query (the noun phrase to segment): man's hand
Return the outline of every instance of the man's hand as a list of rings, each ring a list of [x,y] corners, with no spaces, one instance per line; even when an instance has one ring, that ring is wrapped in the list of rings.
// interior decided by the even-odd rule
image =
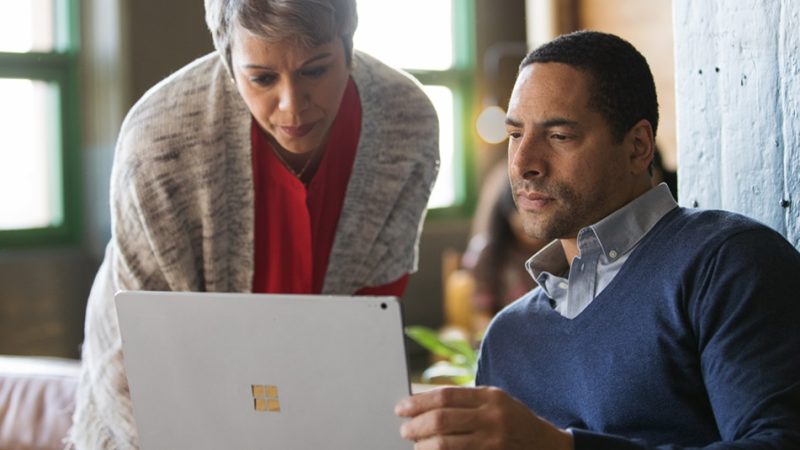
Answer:
[[[401,434],[405,439],[416,441],[415,450],[444,449],[450,450],[471,449],[538,450],[573,450],[572,434],[560,429],[532,413],[526,406],[503,391],[495,387],[462,388],[448,387],[421,393],[400,401],[394,410],[398,416],[411,418],[401,428]]]

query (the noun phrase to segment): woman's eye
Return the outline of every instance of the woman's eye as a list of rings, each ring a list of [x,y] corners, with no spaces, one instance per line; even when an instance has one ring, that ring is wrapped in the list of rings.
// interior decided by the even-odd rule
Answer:
[[[276,77],[273,75],[260,75],[258,76],[250,77],[250,81],[254,84],[261,86],[267,86],[273,83]]]
[[[315,67],[317,68],[312,68],[303,70],[301,73],[304,76],[312,78],[317,78],[323,75],[327,72],[327,67]]]

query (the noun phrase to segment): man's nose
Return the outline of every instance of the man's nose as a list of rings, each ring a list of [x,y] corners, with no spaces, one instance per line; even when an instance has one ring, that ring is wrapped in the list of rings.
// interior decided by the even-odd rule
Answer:
[[[509,143],[509,162],[512,173],[521,178],[530,179],[540,177],[545,174],[546,164],[544,156],[545,150],[541,148],[541,144],[533,137],[524,136],[516,145]]]

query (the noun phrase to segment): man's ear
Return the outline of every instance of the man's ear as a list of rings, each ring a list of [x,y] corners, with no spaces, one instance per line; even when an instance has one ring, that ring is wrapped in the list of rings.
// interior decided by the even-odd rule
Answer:
[[[630,150],[629,154],[632,172],[638,174],[649,171],[652,161],[654,157],[655,147],[654,135],[652,127],[649,121],[645,119],[640,119],[628,132],[625,139],[629,146]]]

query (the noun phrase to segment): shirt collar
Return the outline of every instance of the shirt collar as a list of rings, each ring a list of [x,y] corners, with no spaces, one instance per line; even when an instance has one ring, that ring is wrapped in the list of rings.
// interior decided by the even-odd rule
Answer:
[[[673,209],[678,206],[665,183],[660,183],[624,206],[592,225],[580,230],[578,236],[586,232],[591,232],[596,236],[604,253],[609,260],[613,260],[629,252],[663,216]],[[526,261],[526,268],[530,275],[541,285],[541,275],[548,277],[552,274],[557,276],[566,275],[569,268],[563,248],[558,240],[554,240]]]
[[[559,240],[553,240],[526,261],[526,269],[531,276],[541,285],[540,278],[542,274],[566,275],[569,268],[563,248]]]
[[[663,216],[673,209],[678,206],[665,183],[661,183],[598,222],[588,227],[593,231],[599,242],[605,255],[609,260],[613,260],[629,252]]]

